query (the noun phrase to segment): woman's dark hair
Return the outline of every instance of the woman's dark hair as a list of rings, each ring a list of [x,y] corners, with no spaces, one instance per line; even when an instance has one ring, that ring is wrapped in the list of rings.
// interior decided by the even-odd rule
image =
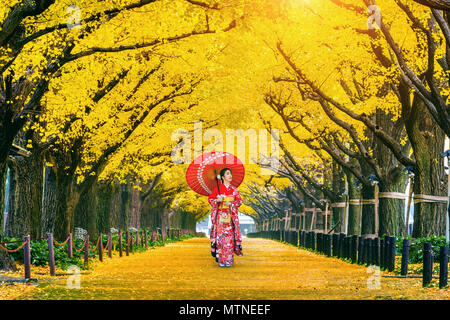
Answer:
[[[223,184],[224,182],[223,177],[226,171],[229,170],[231,173],[231,169],[227,168],[223,168],[220,172],[220,178]]]

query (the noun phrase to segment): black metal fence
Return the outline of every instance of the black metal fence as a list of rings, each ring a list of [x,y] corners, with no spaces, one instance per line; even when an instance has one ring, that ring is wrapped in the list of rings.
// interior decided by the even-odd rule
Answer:
[[[320,232],[310,231],[275,230],[273,231],[261,231],[247,234],[247,236],[253,238],[263,238],[281,241],[331,257],[336,257],[352,263],[369,266],[377,266],[382,270],[393,272],[396,266],[397,240],[395,236],[375,237],[368,237],[338,233],[328,234]],[[423,252],[423,270],[422,275],[424,287],[429,285],[433,277],[433,249],[430,242],[425,242]],[[439,288],[447,287],[448,271],[448,246],[441,246],[439,258]],[[408,261],[410,242],[408,239],[403,239],[403,243],[401,249],[401,277],[407,277],[408,269]]]

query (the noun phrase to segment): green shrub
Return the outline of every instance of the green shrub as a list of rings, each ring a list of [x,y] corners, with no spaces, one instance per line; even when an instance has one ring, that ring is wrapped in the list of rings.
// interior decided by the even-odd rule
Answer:
[[[439,237],[435,236],[425,237],[413,239],[408,234],[408,239],[410,240],[409,257],[408,261],[413,264],[418,263],[423,263],[423,250],[425,242],[431,242],[432,247],[433,251],[434,262],[439,262],[440,256],[440,247],[447,245],[445,236],[441,236]],[[401,255],[403,244],[403,237],[397,235],[396,244],[396,254]]]
[[[80,251],[73,249],[73,257],[69,259],[67,251],[67,245],[60,246],[55,244],[54,247],[54,251],[55,265],[65,271],[70,265],[75,265],[84,270],[84,249]],[[41,240],[31,241],[30,249],[31,259],[31,264],[37,266],[47,266],[49,257],[47,238]],[[5,237],[1,240],[5,242],[19,241],[20,242],[3,245],[9,250],[13,250],[19,247],[23,242],[23,238],[11,238]],[[24,252],[24,248],[22,248],[16,252],[10,254],[12,259],[17,262],[23,263]],[[165,243],[169,243],[178,241],[182,239],[187,239],[196,236],[192,234],[187,234],[179,237],[169,238],[167,236]],[[90,243],[89,258],[96,258],[98,254],[98,250],[92,251],[98,240],[91,239]],[[161,239],[161,235],[157,241],[151,241],[149,232],[148,243],[149,247],[154,246],[163,246],[164,244]],[[133,249],[129,252],[141,252],[146,250],[144,243],[140,243],[138,247],[134,242],[133,245]],[[102,241],[104,250],[102,255],[107,256],[107,250],[106,245],[108,241],[108,235],[102,235]],[[84,240],[77,239],[73,239],[73,243],[76,248],[80,248],[84,245]],[[125,235],[122,238],[122,243],[123,251],[125,251],[126,246]],[[118,234],[114,234],[112,237],[113,242],[117,242],[118,238]],[[119,247],[117,243],[116,248],[117,252]],[[133,236],[133,242],[135,239]]]
[[[54,249],[55,265],[65,270],[71,265],[77,265],[78,267],[82,267],[82,260],[84,253],[73,250],[73,257],[69,259],[67,252],[67,245],[62,246],[54,245]],[[43,238],[42,240],[32,241],[30,246],[31,264],[37,266],[44,266],[48,264],[49,255],[48,248],[47,240]],[[11,258],[15,261],[23,263],[24,251],[24,247],[18,251],[10,254]],[[23,243],[19,242],[18,243],[6,244],[5,247],[11,250],[15,249]],[[22,238],[4,238],[4,242],[17,241],[22,241]],[[83,242],[79,240],[75,240],[74,243],[78,246],[76,247],[81,247]]]

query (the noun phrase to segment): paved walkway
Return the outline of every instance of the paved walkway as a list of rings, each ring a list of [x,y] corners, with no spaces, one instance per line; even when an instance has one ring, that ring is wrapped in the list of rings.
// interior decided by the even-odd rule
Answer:
[[[243,240],[244,257],[235,257],[235,264],[229,268],[220,268],[209,252],[209,238],[192,238],[125,257],[110,259],[105,258],[105,262],[96,264],[94,271],[80,276],[81,289],[68,289],[66,285],[67,279],[59,277],[51,282],[43,282],[33,294],[20,298],[31,299],[195,299],[386,299],[449,299],[449,290],[440,290],[436,288],[421,289],[421,279],[402,279],[375,277],[373,273],[368,273],[366,267],[350,264],[340,260],[319,255],[271,240],[247,238]],[[378,290],[376,279],[380,281]]]

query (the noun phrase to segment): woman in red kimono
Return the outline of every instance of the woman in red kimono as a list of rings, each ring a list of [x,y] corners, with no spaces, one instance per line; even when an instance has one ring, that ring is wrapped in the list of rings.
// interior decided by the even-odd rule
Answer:
[[[238,216],[238,209],[243,202],[236,187],[231,185],[232,175],[230,168],[223,168],[220,173],[220,177],[222,184],[214,189],[207,199],[212,206],[211,217],[211,231],[210,235],[211,243],[211,252],[218,262],[221,267],[225,266],[230,267],[234,261],[234,253],[242,257],[242,239]],[[217,189],[220,188],[220,196]]]

